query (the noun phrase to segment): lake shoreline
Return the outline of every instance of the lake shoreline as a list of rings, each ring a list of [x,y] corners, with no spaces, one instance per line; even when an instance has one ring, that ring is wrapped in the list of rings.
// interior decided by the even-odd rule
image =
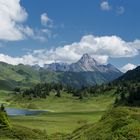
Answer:
[[[43,110],[29,109],[23,109],[19,108],[21,109],[17,108],[5,108],[6,113],[7,111],[8,116],[13,116],[26,115],[24,116],[31,115],[41,115],[39,114],[50,112],[47,110]]]

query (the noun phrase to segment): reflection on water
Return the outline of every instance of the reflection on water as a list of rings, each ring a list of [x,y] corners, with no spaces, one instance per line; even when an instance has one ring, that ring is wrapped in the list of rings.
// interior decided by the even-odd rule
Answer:
[[[4,109],[6,110],[7,114],[11,116],[16,115],[36,115],[47,112],[48,111],[38,110],[34,110],[20,109],[8,108]]]

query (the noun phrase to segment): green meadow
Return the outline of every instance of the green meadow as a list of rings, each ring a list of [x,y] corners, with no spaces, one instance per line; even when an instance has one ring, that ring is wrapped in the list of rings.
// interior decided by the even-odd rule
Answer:
[[[10,92],[9,96],[6,95],[8,95],[7,91],[5,95],[4,91],[0,91],[0,100],[1,104],[3,101],[7,107],[18,108],[34,109],[43,110],[47,110],[49,111],[44,114],[43,114],[32,116],[14,116],[10,117],[11,124],[16,126],[20,126],[32,129],[37,129],[41,130],[46,131],[48,135],[55,133],[62,133],[66,134],[70,133],[76,129],[86,124],[94,123],[98,121],[100,119],[104,112],[110,105],[114,100],[113,91],[112,92],[111,90],[112,94],[108,93],[106,93],[102,95],[91,97],[89,98],[87,97],[81,100],[78,99],[78,97],[74,97],[70,94],[64,93],[61,94],[61,98],[57,97],[52,93],[45,99],[41,99],[39,98],[30,100],[27,98],[21,98],[20,95],[12,95]]]
[[[25,109],[36,110],[46,110],[47,112],[37,115],[33,115],[23,116],[25,115],[17,116],[8,116],[9,120],[11,129],[1,129],[0,134],[0,140],[11,140],[15,139],[26,140],[35,140],[33,139],[42,140],[102,140],[139,140],[140,136],[140,109],[136,107],[117,106],[113,106],[115,99],[115,87],[114,90],[110,90],[98,95],[91,96],[87,96],[82,99],[75,97],[70,94],[63,92],[61,93],[61,97],[56,97],[53,91],[46,99],[36,98],[31,99],[27,97],[23,97],[17,93],[17,95],[4,91],[0,91],[0,103],[4,103],[6,107],[11,108]],[[0,113],[5,120],[6,121],[5,115]]]

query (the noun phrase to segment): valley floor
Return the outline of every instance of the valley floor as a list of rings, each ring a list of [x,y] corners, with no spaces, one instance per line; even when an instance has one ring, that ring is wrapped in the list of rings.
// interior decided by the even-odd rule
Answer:
[[[66,134],[70,133],[76,129],[86,124],[88,124],[96,122],[100,119],[104,112],[107,108],[114,100],[114,96],[110,93],[102,95],[96,97],[92,97],[81,100],[69,94],[63,93],[61,98],[57,97],[56,97],[52,94],[46,99],[32,99],[32,100],[20,98],[20,96],[4,96],[5,94],[9,94],[2,91],[0,92],[1,100],[0,102],[2,102],[9,107],[19,108],[38,109],[49,110],[50,112],[41,115],[31,116],[11,116],[10,118],[12,125],[14,125],[26,127],[31,129],[35,129],[44,130],[46,131],[48,135],[55,133],[62,133]]]
[[[40,140],[100,140],[140,140],[140,108],[132,107],[118,106],[120,107],[113,107],[112,104],[115,98],[114,94],[114,90],[109,91],[100,95],[88,98],[88,97],[81,100],[76,97],[74,97],[70,94],[62,93],[60,98],[53,95],[53,92],[47,99],[42,99],[38,98],[30,100],[26,98],[21,98],[20,95],[12,95],[7,92],[3,91],[0,92],[0,103],[4,103],[8,107],[16,108],[37,109],[48,110],[50,111],[43,114],[31,116],[10,116],[9,118],[11,123],[12,129],[10,130],[6,130],[0,129],[0,140],[18,139],[33,140],[35,139]]]

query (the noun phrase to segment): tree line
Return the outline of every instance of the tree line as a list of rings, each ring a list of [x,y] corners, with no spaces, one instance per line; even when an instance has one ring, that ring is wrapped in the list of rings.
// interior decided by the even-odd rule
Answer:
[[[16,87],[14,90],[14,94],[21,94],[23,98],[24,97],[27,97],[27,95],[30,99],[35,98],[47,98],[45,97],[49,96],[50,92],[53,91],[57,94],[55,95],[59,97],[61,96],[61,89],[62,91],[64,87],[63,86],[61,83],[40,83],[38,84],[37,84],[34,86],[30,88],[25,89],[19,88],[21,87]]]
[[[115,93],[117,97],[116,98],[115,103],[116,105],[120,105],[135,106],[140,106],[140,83],[124,82],[122,83],[121,84],[117,86],[117,89]]]
[[[82,86],[81,88],[77,88],[72,86],[60,83],[39,83],[34,86],[30,88],[25,89],[19,88],[21,87],[16,87],[14,90],[14,94],[19,94],[23,96],[21,97],[28,97],[29,99],[36,98],[46,98],[52,93],[50,92],[54,92],[56,97],[61,97],[61,95],[62,91],[63,91],[68,94],[72,94],[70,95],[80,98],[78,99],[82,99],[89,96],[93,96],[97,95],[102,94],[106,91],[108,91],[112,89],[114,87],[110,84],[112,83],[99,85],[89,86],[88,87]]]

